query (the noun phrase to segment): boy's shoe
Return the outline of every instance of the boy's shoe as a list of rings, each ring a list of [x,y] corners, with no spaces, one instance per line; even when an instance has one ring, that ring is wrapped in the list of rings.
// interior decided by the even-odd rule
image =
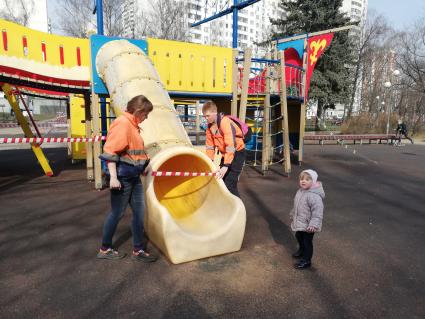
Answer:
[[[292,254],[292,257],[295,258],[301,258],[303,254],[302,251],[298,250]]]
[[[116,260],[124,258],[126,255],[125,253],[121,253],[116,250],[110,248],[106,250],[104,250],[100,249],[97,255],[97,258],[101,259]]]
[[[301,269],[299,270],[305,269],[311,267],[311,262],[309,261],[304,260],[300,260],[299,262],[294,265],[295,270],[296,269]]]
[[[141,261],[147,263],[151,262],[155,262],[158,258],[155,254],[149,253],[143,250],[140,250],[136,252],[133,251],[132,256],[131,258],[134,260]]]

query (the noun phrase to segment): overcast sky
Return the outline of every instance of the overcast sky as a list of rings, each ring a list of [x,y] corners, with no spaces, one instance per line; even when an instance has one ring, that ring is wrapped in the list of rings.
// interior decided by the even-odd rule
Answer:
[[[409,26],[412,22],[417,20],[420,18],[425,18],[425,0],[368,0],[368,6],[369,10],[374,9],[379,15],[379,13],[385,16],[395,29],[399,30],[406,26]]]

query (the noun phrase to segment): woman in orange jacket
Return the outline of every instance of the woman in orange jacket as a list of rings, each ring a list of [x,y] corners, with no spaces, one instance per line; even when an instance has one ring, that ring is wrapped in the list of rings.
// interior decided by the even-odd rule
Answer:
[[[202,111],[208,123],[208,127],[206,131],[206,153],[211,160],[214,160],[215,151],[218,150],[222,156],[220,168],[217,172],[217,177],[222,178],[229,191],[236,196],[240,197],[238,190],[237,185],[245,160],[245,144],[243,138],[243,133],[240,127],[231,119],[221,114],[217,114],[217,105],[212,101],[208,101],[204,103]]]
[[[119,221],[123,215],[129,204],[133,213],[132,224],[133,246],[132,259],[145,262],[151,262],[156,261],[157,257],[147,252],[146,249],[147,242],[144,237],[143,221],[144,219],[144,195],[140,177],[150,161],[144,149],[144,143],[140,133],[139,124],[148,118],[148,114],[152,111],[153,107],[151,102],[142,94],[133,98],[128,102],[126,112],[115,120],[110,127],[104,147],[104,153],[99,157],[107,161],[107,165],[110,177],[111,203],[111,211],[108,215],[104,224],[103,231],[102,245],[97,255],[97,258],[115,260],[125,257],[125,253],[121,253],[112,248],[112,239]]]

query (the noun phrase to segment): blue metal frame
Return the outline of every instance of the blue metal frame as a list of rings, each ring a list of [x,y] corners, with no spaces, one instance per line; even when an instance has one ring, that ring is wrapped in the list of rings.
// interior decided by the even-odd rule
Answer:
[[[148,45],[146,40],[141,39],[141,40],[121,38],[119,37],[112,37],[97,35],[90,35],[90,48],[91,56],[92,76],[93,90],[95,94],[108,96],[109,92],[97,73],[96,66],[96,56],[100,48],[109,41],[118,40],[124,39],[137,46],[146,54],[148,54]]]
[[[97,34],[100,35],[104,35],[103,18],[103,5],[102,0],[96,0],[96,5],[94,11],[97,15]]]
[[[233,35],[232,48],[237,48],[238,40],[238,11],[241,10],[246,7],[254,4],[262,0],[249,0],[242,2],[239,3],[238,0],[234,0],[233,2],[233,6],[214,15],[205,19],[192,24],[191,23],[191,27],[195,27],[205,23],[216,19],[231,13],[233,14]]]
[[[238,46],[238,10],[237,8],[238,0],[234,0],[233,13],[233,23],[232,42],[232,48],[237,48]]]
[[[95,12],[97,15],[97,34],[100,35],[104,35],[103,20],[103,1],[101,0],[96,0]],[[100,97],[101,119],[101,130],[102,136],[106,136],[107,132],[107,118],[106,103],[106,99],[102,97],[101,99]]]

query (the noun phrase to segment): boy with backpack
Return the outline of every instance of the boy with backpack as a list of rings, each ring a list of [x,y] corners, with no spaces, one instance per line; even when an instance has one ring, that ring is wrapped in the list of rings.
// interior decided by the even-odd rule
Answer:
[[[206,153],[211,160],[214,160],[215,151],[218,150],[222,156],[220,168],[217,172],[217,178],[222,178],[229,191],[236,196],[240,197],[238,190],[237,185],[245,160],[245,144],[251,137],[252,132],[248,126],[237,118],[232,116],[227,116],[217,113],[217,105],[212,101],[206,101],[202,107],[203,114],[208,124],[206,131]]]

